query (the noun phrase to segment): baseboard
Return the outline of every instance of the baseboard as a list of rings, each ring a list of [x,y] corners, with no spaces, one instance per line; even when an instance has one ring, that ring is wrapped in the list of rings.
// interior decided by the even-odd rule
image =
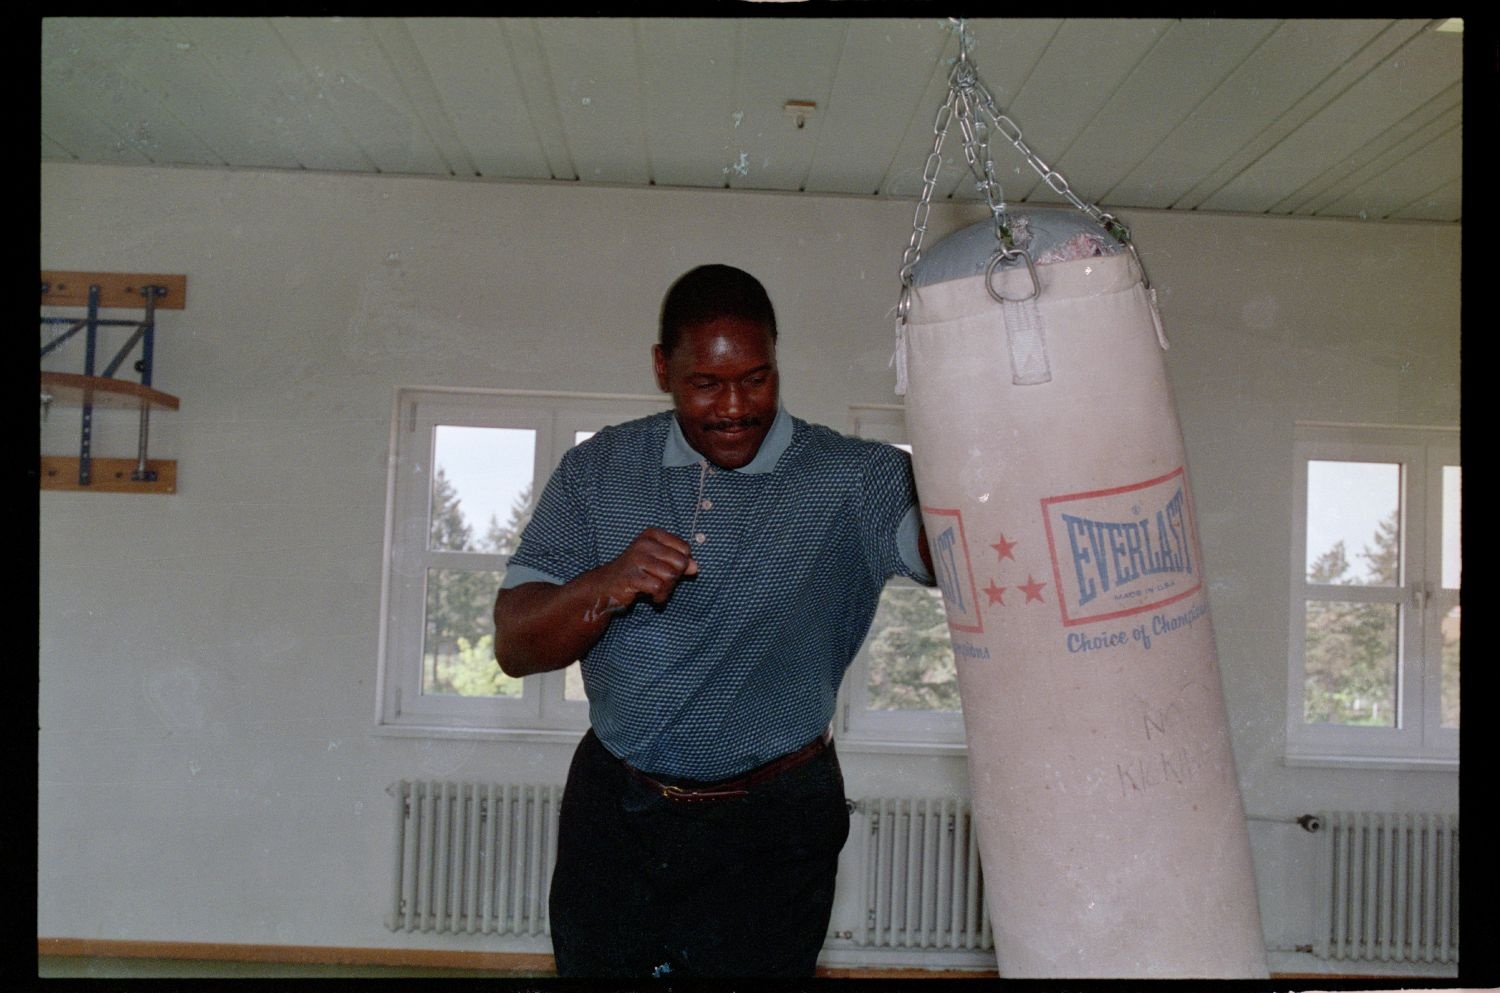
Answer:
[[[439,968],[509,973],[528,976],[545,976],[555,974],[553,955],[541,953],[483,952],[468,950],[310,946],[61,938],[38,938],[38,956],[101,958],[129,958],[320,965]]]
[[[1314,978],[1344,981],[1399,981],[1417,986],[1434,984],[1438,987],[1452,986],[1451,981],[1459,975],[1458,964],[1416,963],[1411,962],[1319,959],[1307,951],[1295,951],[1284,949],[1269,949],[1267,955],[1267,961],[1273,978],[1295,980]]]
[[[550,954],[456,950],[275,945],[64,938],[38,938],[38,957],[173,960],[332,966],[451,969],[536,978],[555,976],[555,962]],[[878,967],[827,966],[817,968],[817,977],[832,979],[952,979],[996,978],[996,971]]]
[[[450,969],[533,978],[555,976],[554,956],[542,953],[431,949],[239,944],[233,943],[123,940],[47,937],[36,940],[38,957],[144,959],[334,966]],[[815,974],[820,978],[858,980],[891,979],[997,979],[996,970],[837,965],[820,966]],[[1273,962],[1272,981],[1357,981],[1389,982],[1392,973],[1277,970]],[[1412,972],[1400,978],[1411,980],[1426,978],[1441,986],[1458,971],[1442,974]]]

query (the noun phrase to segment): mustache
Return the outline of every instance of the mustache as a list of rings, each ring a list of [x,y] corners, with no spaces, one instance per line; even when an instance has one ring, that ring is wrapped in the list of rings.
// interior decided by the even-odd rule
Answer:
[[[762,424],[762,419],[758,417],[747,417],[739,419],[705,422],[702,426],[704,430],[713,431],[720,430],[743,429],[758,427]]]

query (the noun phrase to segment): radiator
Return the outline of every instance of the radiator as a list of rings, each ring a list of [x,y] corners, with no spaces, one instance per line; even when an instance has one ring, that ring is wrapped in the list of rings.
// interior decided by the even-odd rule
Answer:
[[[385,924],[390,930],[540,935],[548,933],[547,896],[555,854],[560,786],[482,784],[439,781],[401,782],[386,791],[394,796],[396,834],[393,903]]]
[[[861,882],[865,915],[863,930],[852,935],[857,945],[872,947],[993,950],[993,937],[984,898],[978,849],[968,801],[951,798],[902,798],[870,798],[854,804],[857,816],[855,837],[863,844]]]
[[[548,935],[547,894],[554,862],[560,786],[467,783],[444,781],[403,781],[387,789],[394,798],[395,837],[392,902],[385,924],[392,931]],[[861,886],[865,919],[863,930],[850,935],[858,946],[993,951],[993,938],[983,896],[978,850],[966,799],[875,798],[853,804],[857,827],[850,836],[863,844]]]
[[[1319,852],[1313,952],[1321,958],[1433,963],[1457,962],[1459,921],[1459,821],[1457,815],[1334,812],[1320,814],[1323,836]]]

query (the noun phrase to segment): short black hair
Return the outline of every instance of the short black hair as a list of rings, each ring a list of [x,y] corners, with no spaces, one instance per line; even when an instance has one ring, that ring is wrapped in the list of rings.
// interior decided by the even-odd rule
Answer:
[[[663,354],[670,355],[675,348],[684,329],[718,317],[731,316],[755,321],[766,326],[773,341],[778,337],[774,310],[764,287],[754,276],[737,268],[721,264],[707,264],[693,269],[678,278],[667,292],[661,308],[659,341]]]

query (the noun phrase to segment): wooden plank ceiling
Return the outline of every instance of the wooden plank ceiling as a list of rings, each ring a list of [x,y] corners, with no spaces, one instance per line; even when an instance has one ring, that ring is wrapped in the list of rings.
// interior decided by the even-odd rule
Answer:
[[[42,159],[100,163],[409,174],[481,179],[761,190],[915,198],[959,40],[947,18],[52,18],[42,21]],[[1463,34],[1450,22],[1427,20],[1062,19],[971,19],[972,60],[1005,113],[1023,129],[1026,143],[1061,172],[1079,195],[1113,210],[1139,208],[1445,222],[1461,221]],[[1007,202],[1061,202],[1014,148],[997,137],[991,151]],[[971,199],[975,193],[956,126],[947,138],[936,196]],[[800,119],[785,108],[790,100],[816,105]]]

